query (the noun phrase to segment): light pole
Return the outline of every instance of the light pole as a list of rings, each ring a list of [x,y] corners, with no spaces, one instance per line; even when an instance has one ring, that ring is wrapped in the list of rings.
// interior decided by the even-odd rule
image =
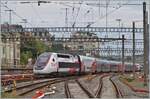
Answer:
[[[117,22],[118,20],[118,27],[119,37],[120,39],[120,32],[119,28],[120,30],[121,19],[116,19]],[[117,43],[117,48],[119,53],[118,57],[119,55],[119,61],[120,59],[120,52],[118,44],[119,44],[117,40],[118,45]]]

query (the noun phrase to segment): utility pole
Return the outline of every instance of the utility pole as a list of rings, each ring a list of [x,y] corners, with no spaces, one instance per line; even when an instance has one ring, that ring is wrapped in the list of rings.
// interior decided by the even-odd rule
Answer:
[[[149,42],[148,38],[149,40],[148,27],[148,12],[146,10],[146,2],[143,2],[143,29],[144,29],[143,33],[143,37],[144,41],[143,40],[144,44],[144,84],[146,87],[147,83],[148,73],[149,69],[148,71],[149,67]]]
[[[12,11],[14,10],[9,9],[11,10],[4,10],[9,12],[9,24],[10,26],[12,19],[11,21],[12,17]]]
[[[68,8],[65,8],[65,14],[66,12],[65,19],[65,26],[68,27]]]
[[[119,29],[121,26],[121,19],[116,19],[116,22],[117,20],[119,24],[118,25]],[[120,30],[119,32],[119,39],[120,37]]]
[[[150,25],[148,23],[147,26],[147,62],[148,60],[147,67],[148,65],[147,69],[148,67],[147,72],[148,76],[149,74],[149,69],[150,68],[149,65],[150,67],[149,56],[150,52],[149,54],[150,49],[150,45],[149,34],[150,33],[149,30],[150,28],[149,27]],[[147,15],[148,15],[148,14],[147,13]]]
[[[108,14],[107,16],[108,8],[108,1],[106,0],[106,36],[107,34],[107,29],[108,23],[107,25],[108,21]]]
[[[100,15],[101,11],[100,13],[101,8],[100,10],[101,5],[100,7],[101,1],[99,0],[99,8],[98,6],[99,10],[98,8],[99,16],[100,19]]]
[[[100,46],[99,43],[100,45],[99,39],[100,38],[97,38],[98,46],[98,57],[100,57]]]
[[[133,68],[133,74],[135,78],[135,22],[133,22],[133,66],[132,64]]]
[[[1,14],[1,0],[0,1],[0,67],[1,69],[2,62],[2,58],[3,54],[2,56],[2,50],[3,46],[2,46],[1,33],[2,35],[1,28],[1,19],[2,21]]]
[[[13,62],[14,68],[16,68],[16,47],[17,43],[15,43],[15,39],[16,39],[15,35],[12,34],[13,44],[13,57],[14,61]]]
[[[125,67],[123,66],[125,66],[124,63],[124,42],[125,38],[123,34],[122,37],[122,75],[124,72]]]

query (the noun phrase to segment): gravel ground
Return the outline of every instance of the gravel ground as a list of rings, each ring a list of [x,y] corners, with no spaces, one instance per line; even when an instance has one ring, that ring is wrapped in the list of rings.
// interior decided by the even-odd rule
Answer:
[[[81,78],[79,79],[81,83],[85,85],[85,87],[87,87],[90,92],[91,90],[91,93],[95,94],[99,85],[99,80],[101,76],[102,75],[98,76],[94,76],[96,75],[92,76],[91,75],[91,79],[90,76],[88,80],[88,77]]]
[[[39,90],[42,90],[44,92],[50,92],[54,91],[52,92],[55,92],[49,95],[47,95],[43,98],[66,98],[64,86],[64,82],[60,82],[60,83],[53,84],[47,87],[45,87]],[[99,85],[99,80],[101,76],[102,75],[89,75],[91,76],[86,76],[79,79],[80,82],[84,85],[85,85],[86,88],[88,88],[89,92],[90,90],[92,94],[96,94],[94,93],[96,92]],[[101,96],[103,98],[116,98],[116,94],[112,83],[110,81],[110,79],[109,81],[110,76],[103,78],[103,84]],[[129,87],[124,84],[119,80],[119,76],[116,76],[112,78],[118,86],[123,94],[124,97],[127,98],[143,98],[143,96],[140,96],[140,94],[133,92]],[[68,81],[68,86],[71,92],[72,96],[74,96],[74,98],[88,98],[88,96],[86,94],[75,81],[76,80],[72,80]],[[26,95],[20,98],[32,98],[35,94],[37,90],[33,91]],[[146,98],[149,96],[145,95],[144,94],[144,98]]]
[[[54,89],[55,93],[48,95],[47,95],[43,98],[66,98],[65,92],[64,89],[64,82],[60,82],[62,83],[59,83],[51,85],[51,89],[52,87],[56,87],[56,89]],[[51,90],[49,89],[46,91],[49,92]]]
[[[35,90],[25,95],[20,97],[21,98],[31,98],[36,95],[36,92],[40,90],[40,91],[47,92],[53,92],[54,90],[54,93],[46,95],[46,96],[43,97],[46,98],[65,98],[64,87],[64,82],[59,82],[61,83],[52,84],[48,87],[43,87],[45,88]],[[56,87],[55,88],[55,89],[52,88]]]
[[[18,87],[30,84],[40,82],[41,80],[31,80],[33,81],[28,81],[24,82],[16,83],[16,87]],[[4,87],[3,85],[2,87],[2,91],[6,90],[4,89],[8,90],[13,88],[15,86],[12,84],[9,85]],[[43,81],[47,81],[52,79],[44,79],[46,80],[42,80]]]
[[[116,95],[115,90],[113,86],[113,85],[109,79],[110,77],[109,76],[104,78],[103,79],[103,85],[102,89],[101,98],[116,98]]]
[[[73,97],[76,98],[87,98],[88,96],[86,94],[75,81],[70,81],[72,82],[68,82],[68,86]]]
[[[127,98],[147,98],[147,96],[142,96],[134,92],[127,86],[120,81],[118,76],[116,76],[112,78],[113,82],[114,80],[115,82],[121,91],[124,97]]]
[[[144,79],[142,78],[143,75],[141,73],[136,73],[134,80],[131,81],[128,81],[129,84],[138,89],[145,89],[145,90],[149,90],[149,87],[148,86],[144,86]],[[133,76],[133,74],[125,74],[122,77],[126,80],[126,79],[133,79],[132,75]],[[125,79],[125,78],[127,78]],[[140,78],[141,77],[141,78]]]

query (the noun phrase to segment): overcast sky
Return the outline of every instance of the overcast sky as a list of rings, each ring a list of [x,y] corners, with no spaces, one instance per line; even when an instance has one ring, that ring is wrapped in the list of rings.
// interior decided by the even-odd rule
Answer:
[[[95,23],[91,26],[106,26],[106,11],[105,2],[101,2],[100,4],[102,4],[101,7],[94,5],[96,6],[90,6],[86,4],[91,3],[97,3],[95,2],[74,2],[79,4],[74,4],[71,1],[66,3],[64,2],[54,2],[45,4],[41,4],[39,7],[36,2],[30,3],[25,3],[23,4],[19,2],[3,2],[3,6],[5,5],[9,8],[11,9],[24,19],[28,19],[26,20],[31,24],[27,24],[27,26],[44,26],[48,27],[53,26],[63,26],[67,25],[65,23],[66,13],[65,8],[68,8],[67,15],[68,22],[68,26],[72,26],[73,23],[76,19],[76,26],[81,26],[85,27],[88,23],[89,22],[93,22]],[[116,2],[112,2],[114,1],[109,2],[107,13],[108,11],[108,18],[107,16],[108,21],[108,23],[107,21],[108,26],[118,26],[119,24],[120,23],[115,20],[117,19],[121,19],[121,26],[125,27],[132,26],[132,21],[136,21],[137,20],[141,21],[143,16],[142,11],[142,5],[121,5],[124,4],[142,4],[142,2],[130,2],[133,0],[124,0],[127,2],[121,2],[122,1]],[[9,10],[5,7],[2,7],[2,22],[9,22],[9,12],[4,10]],[[16,15],[12,14],[12,23],[15,24],[20,24],[24,25],[22,22],[21,18],[17,17]],[[137,22],[136,25],[140,27],[142,27],[142,22]]]

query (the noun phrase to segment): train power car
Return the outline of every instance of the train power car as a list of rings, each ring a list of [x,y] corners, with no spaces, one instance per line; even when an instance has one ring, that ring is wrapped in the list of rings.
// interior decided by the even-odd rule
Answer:
[[[67,72],[72,73],[79,72],[80,66],[78,62],[78,59],[74,57],[75,56],[69,54],[55,53],[44,53],[40,55],[37,60],[34,66],[34,70],[33,68],[35,74],[50,74],[54,73],[52,74],[59,73],[69,73]]]

